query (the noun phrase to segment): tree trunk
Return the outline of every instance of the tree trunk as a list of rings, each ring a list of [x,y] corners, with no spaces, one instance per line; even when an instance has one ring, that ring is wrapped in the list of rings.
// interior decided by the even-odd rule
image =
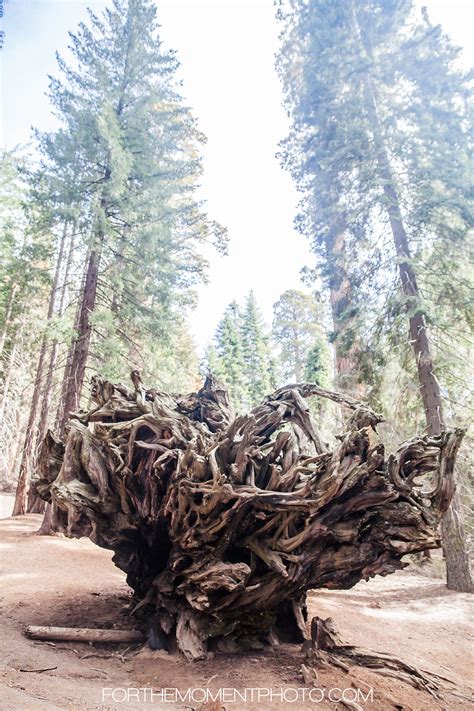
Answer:
[[[89,313],[85,304],[86,300],[86,289],[93,298],[89,298],[88,302],[89,306],[95,304],[95,300],[98,276],[98,267],[101,256],[91,250],[88,255],[81,291],[81,298],[78,304],[75,317],[74,327],[79,336],[71,344],[69,348],[61,388],[61,392],[56,413],[55,428],[61,438],[63,436],[70,409],[77,409],[80,394],[75,391],[73,375],[74,370],[77,366],[77,345],[81,335],[81,323],[84,328],[84,322]],[[52,535],[54,531],[52,523],[52,515],[51,504],[47,502],[42,523],[37,533],[41,535]],[[87,336],[86,350],[88,348],[90,336],[90,323],[89,330],[83,333]],[[84,376],[83,370],[82,381]]]
[[[58,432],[61,437],[64,433],[64,430],[68,417],[64,406],[69,383],[71,378],[71,373],[75,342],[74,340],[69,344],[66,362],[62,378],[61,389],[56,414],[54,430]],[[87,265],[89,261],[89,253],[87,257],[87,262],[82,279],[81,287],[79,291],[80,296],[76,307],[76,311],[74,319],[74,331],[78,333],[81,301],[87,273]]]
[[[436,377],[432,355],[415,272],[412,264],[408,238],[403,221],[397,188],[384,138],[378,111],[377,94],[369,72],[364,75],[364,85],[368,111],[370,116],[380,176],[387,201],[386,207],[398,261],[400,279],[403,292],[407,298],[407,307],[411,345],[414,352],[428,433],[432,435],[438,435],[444,427],[442,402],[439,383]],[[473,586],[465,535],[464,524],[458,491],[452,499],[451,507],[444,516],[441,523],[442,541],[447,570],[447,585],[451,589],[463,592],[472,592]],[[356,33],[364,52],[370,54],[363,40],[354,5],[352,4]]]
[[[15,502],[12,516],[26,514],[28,495],[30,467],[33,453],[35,437],[34,429],[40,396],[44,365],[47,347],[47,337],[45,333],[42,339],[40,352],[35,379],[32,398],[21,460]],[[47,321],[51,320],[54,312],[54,306],[63,256],[67,229],[66,221],[61,235],[53,280],[48,303]]]
[[[27,425],[21,460],[18,480],[13,511],[12,516],[25,514],[27,506],[29,482],[30,467],[32,455],[34,438],[34,428],[39,400],[40,394],[46,348],[46,336],[44,336],[42,341],[39,359],[37,367],[30,410]]]
[[[10,391],[14,369],[15,360],[19,341],[19,330],[18,328],[8,357],[5,364],[5,377],[3,383],[3,387],[2,398],[0,406],[0,422],[2,421],[7,403],[7,399]]]
[[[35,447],[35,452],[37,452],[43,440],[47,430],[53,383],[54,370],[56,362],[58,343],[54,340],[51,347],[45,385],[43,389],[43,394]],[[65,297],[74,251],[74,226],[71,234],[63,281],[60,294],[59,304],[57,308],[58,315],[62,316],[64,312]],[[28,499],[28,513],[43,513],[45,510],[45,503],[34,491],[30,491]]]
[[[331,275],[329,284],[331,309],[335,339],[334,337],[336,381],[338,387],[360,399],[365,399],[365,386],[358,380],[357,375],[360,371],[359,355],[361,348],[361,341],[354,318],[349,315],[348,310],[352,301],[351,286],[345,264],[346,258],[344,228],[334,230],[334,235],[329,235],[326,241],[326,251],[328,260],[331,265]]]
[[[33,639],[74,642],[116,643],[122,643],[145,642],[145,637],[139,630],[109,629],[87,628],[76,628],[45,626],[35,626],[31,625],[27,627],[25,632],[27,636]]]

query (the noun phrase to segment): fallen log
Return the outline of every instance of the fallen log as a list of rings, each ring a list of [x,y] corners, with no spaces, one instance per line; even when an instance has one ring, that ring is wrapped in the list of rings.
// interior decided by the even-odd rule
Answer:
[[[210,375],[198,393],[176,395],[145,388],[138,372],[132,373],[133,390],[93,377],[92,397],[97,405],[90,411],[71,414],[64,443],[48,433],[41,448],[37,476],[33,483],[39,495],[51,504],[52,527],[70,537],[89,536],[97,545],[114,550],[113,562],[124,571],[138,601],[135,610],[153,648],[180,649],[188,658],[199,658],[214,650],[235,651],[281,640],[302,642],[306,629],[305,592],[317,588],[346,589],[377,574],[386,575],[404,567],[403,555],[439,547],[438,524],[453,495],[453,467],[463,431],[457,430],[434,437],[414,437],[387,456],[375,429],[382,418],[365,404],[311,384],[294,384],[279,389],[246,415],[235,417],[225,391]],[[306,401],[312,396],[328,398],[346,407],[351,414],[345,430],[331,449],[321,438]]]
[[[138,630],[105,629],[87,628],[72,628],[49,626],[28,626],[25,631],[26,636],[35,639],[46,641],[98,642],[107,643],[141,642],[146,641],[143,633]]]

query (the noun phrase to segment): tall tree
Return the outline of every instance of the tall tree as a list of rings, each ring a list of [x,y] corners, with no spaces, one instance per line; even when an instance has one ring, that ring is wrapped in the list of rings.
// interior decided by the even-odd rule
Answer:
[[[3,152],[0,168],[0,400],[0,439],[2,479],[7,486],[12,484],[18,468],[17,446],[30,405],[25,397],[34,378],[31,371],[35,366],[38,344],[41,340],[41,329],[44,313],[43,302],[47,296],[50,279],[49,266],[51,255],[51,227],[41,214],[33,197],[30,182],[28,178],[29,166],[22,150]]]
[[[324,334],[322,323],[323,319],[322,308],[314,296],[295,290],[287,290],[280,297],[273,307],[274,316],[272,330],[273,338],[280,348],[282,372],[286,381],[303,382],[308,353],[313,346]]]
[[[178,63],[173,52],[165,51],[159,39],[155,3],[150,0],[117,0],[99,17],[90,11],[88,24],[81,23],[76,34],[71,34],[71,65],[58,57],[61,78],[51,78],[50,99],[61,125],[55,133],[38,135],[43,159],[36,179],[49,187],[49,209],[56,218],[68,211],[73,217],[78,240],[77,251],[83,258],[83,281],[79,290],[73,338],[69,348],[58,411],[58,428],[63,429],[69,413],[79,409],[87,367],[99,367],[107,376],[120,377],[146,351],[152,360],[159,357],[153,341],[171,346],[181,325],[183,308],[193,304],[192,285],[202,277],[206,265],[198,251],[201,244],[209,241],[221,248],[225,240],[222,228],[208,218],[195,194],[202,166],[198,150],[204,139],[180,95],[176,75]],[[40,364],[43,373],[46,354]]]
[[[387,305],[407,317],[428,432],[437,435],[445,423],[439,378],[435,375],[433,350],[427,327],[434,324],[437,297],[454,277],[469,225],[467,166],[469,151],[466,77],[453,65],[457,54],[439,28],[431,26],[425,10],[419,18],[409,0],[294,1],[280,6],[279,15],[284,24],[279,69],[286,86],[288,105],[294,117],[293,128],[285,147],[284,161],[290,165],[304,192],[302,221],[317,228],[317,235],[331,234],[337,224],[344,226],[351,280],[358,284],[355,293],[368,321],[386,321]],[[455,498],[442,524],[449,587],[466,591],[472,587],[459,503]],[[452,302],[459,318],[465,319],[465,295],[461,278]],[[383,286],[392,282],[395,264],[398,270],[400,288],[396,294]],[[433,263],[445,271],[433,279]],[[318,244],[325,238],[315,237]]]
[[[275,386],[276,370],[275,360],[271,351],[270,340],[261,311],[256,301],[253,291],[249,292],[242,314],[242,324],[241,328],[243,348],[243,357],[245,365],[245,379],[247,383],[248,393],[251,407],[255,405],[265,396],[269,394]]]
[[[42,337],[32,394],[21,460],[14,506],[12,515],[21,515],[26,513],[28,497],[28,484],[30,477],[30,468],[32,463],[36,438],[36,423],[42,388],[46,361],[48,342],[47,332],[45,331]],[[55,262],[54,275],[49,295],[46,319],[48,322],[53,318],[55,302],[64,255],[64,249],[66,240],[67,224],[65,224],[59,240],[57,255]],[[43,507],[40,503],[40,510],[34,512],[41,512]]]
[[[60,60],[63,81],[53,80],[51,84],[51,100],[63,122],[61,132],[43,139],[46,169],[54,168],[79,176],[77,197],[90,225],[84,280],[77,317],[77,335],[73,344],[64,396],[66,412],[77,407],[95,324],[92,315],[99,304],[99,285],[102,289],[101,301],[113,315],[119,333],[125,334],[124,323],[131,331],[140,332],[145,326],[159,334],[170,315],[171,301],[201,274],[204,265],[194,249],[197,243],[219,235],[217,226],[209,222],[193,195],[201,167],[196,147],[203,138],[196,129],[195,123],[176,90],[177,61],[173,53],[164,51],[158,38],[155,5],[149,0],[116,0],[100,19],[91,12],[89,26],[81,24],[70,47],[78,65],[73,69]]]
[[[276,360],[272,352],[270,333],[266,327],[263,317],[252,290],[247,297],[243,309],[234,301],[227,307],[217,327],[213,344],[207,349],[205,361],[208,369],[224,383],[229,391],[232,404],[238,411],[243,412],[259,403],[276,385]]]
[[[217,376],[221,379],[228,389],[231,401],[237,411],[243,412],[248,399],[245,371],[244,350],[242,335],[242,317],[237,303],[233,301],[227,308],[217,328],[215,338],[215,351],[214,366]],[[209,365],[212,371],[212,354]]]

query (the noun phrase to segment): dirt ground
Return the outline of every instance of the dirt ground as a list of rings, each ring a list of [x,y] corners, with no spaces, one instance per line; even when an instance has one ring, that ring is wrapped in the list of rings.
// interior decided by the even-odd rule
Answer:
[[[1,588],[1,634],[0,710],[19,711],[34,709],[92,711],[171,709],[209,711],[282,708],[351,709],[423,711],[472,708],[467,700],[449,693],[440,701],[397,680],[363,669],[321,671],[310,700],[300,672],[301,651],[287,645],[242,656],[228,655],[195,663],[144,648],[66,643],[38,643],[23,636],[26,624],[95,627],[131,627],[127,615],[131,596],[122,573],[111,563],[111,554],[88,541],[34,535],[42,517],[31,515],[0,520]],[[472,639],[472,596],[449,592],[440,579],[428,578],[407,571],[361,584],[349,591],[319,591],[309,595],[310,612],[334,619],[342,637],[349,643],[395,654],[416,666],[453,679],[457,691],[466,695],[474,661]],[[202,703],[202,689],[209,688],[215,694],[220,689],[260,689],[247,694],[246,702],[240,697]],[[183,697],[176,699],[176,687]],[[339,702],[342,695],[347,703]]]

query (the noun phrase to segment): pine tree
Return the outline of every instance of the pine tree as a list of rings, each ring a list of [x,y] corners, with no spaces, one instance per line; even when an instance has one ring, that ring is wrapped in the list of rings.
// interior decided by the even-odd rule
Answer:
[[[245,381],[245,366],[242,336],[242,318],[237,304],[234,300],[227,308],[216,330],[215,343],[215,356],[214,363],[216,368],[215,373],[223,382],[227,388],[232,403],[238,412],[244,412],[248,399],[248,394]],[[212,365],[209,361],[209,366],[212,372]]]
[[[272,330],[273,339],[279,346],[281,357],[281,368],[283,376],[287,382],[302,382],[309,352],[317,340],[321,339],[324,333],[322,324],[323,318],[322,308],[314,296],[295,290],[288,290],[282,294],[273,307],[274,314]]]
[[[271,352],[270,337],[266,330],[264,320],[255,298],[253,291],[250,291],[243,310],[241,331],[242,337],[245,380],[247,384],[248,396],[252,407],[259,402],[275,388],[275,361]]]
[[[330,383],[331,372],[330,359],[330,353],[326,341],[320,336],[316,336],[314,343],[307,354],[305,366],[304,377],[307,382],[314,383],[322,387],[328,387]]]
[[[44,317],[43,304],[49,290],[50,280],[49,264],[51,257],[51,225],[48,215],[42,215],[34,199],[29,174],[30,168],[22,150],[3,152],[0,173],[0,229],[2,237],[0,241],[0,440],[2,477],[6,486],[10,486],[18,469],[18,448],[25,418],[28,421],[28,400],[29,388],[34,385],[35,378],[32,374],[41,337],[41,329]],[[35,433],[30,426],[31,437]]]
[[[313,232],[315,249],[324,261],[327,235],[344,233],[351,291],[350,303],[364,311],[366,338],[370,329],[386,336],[389,323],[392,327],[390,339],[396,335],[387,312],[403,314],[409,323],[409,338],[413,349],[428,432],[437,435],[444,424],[440,383],[434,372],[433,346],[427,333],[430,325],[436,335],[436,308],[440,293],[453,293],[453,311],[465,322],[465,291],[462,277],[452,286],[462,248],[468,234],[469,220],[467,168],[469,151],[466,77],[453,64],[456,54],[439,27],[431,26],[425,10],[419,19],[410,0],[384,3],[380,0],[316,1],[310,3],[294,0],[288,12],[283,6],[278,13],[284,24],[279,70],[286,85],[288,105],[293,115],[293,128],[283,156],[304,191],[301,222]],[[456,497],[442,524],[449,586],[463,591],[472,588],[458,501]],[[400,289],[393,290],[394,263],[398,268]],[[398,331],[400,344],[405,334]]]
[[[105,355],[110,358],[112,343],[111,333],[116,332],[115,351],[121,358],[133,340],[148,330],[149,337],[164,337],[175,308],[189,303],[188,287],[201,276],[204,264],[196,251],[196,244],[221,237],[218,226],[208,221],[194,197],[196,181],[201,169],[197,148],[202,139],[189,112],[177,92],[175,75],[178,64],[173,52],[164,52],[157,36],[156,10],[151,0],[116,0],[100,19],[91,12],[89,25],[81,24],[70,46],[78,66],[73,69],[59,59],[63,80],[52,79],[50,98],[64,126],[55,135],[42,137],[45,171],[59,173],[63,181],[60,190],[73,178],[76,186],[75,199],[80,206],[82,222],[87,231],[83,238],[87,245],[83,285],[76,321],[77,335],[72,345],[63,391],[63,420],[69,411],[77,408],[91,343],[100,354],[101,324],[106,325]],[[93,316],[101,308],[100,318]]]

